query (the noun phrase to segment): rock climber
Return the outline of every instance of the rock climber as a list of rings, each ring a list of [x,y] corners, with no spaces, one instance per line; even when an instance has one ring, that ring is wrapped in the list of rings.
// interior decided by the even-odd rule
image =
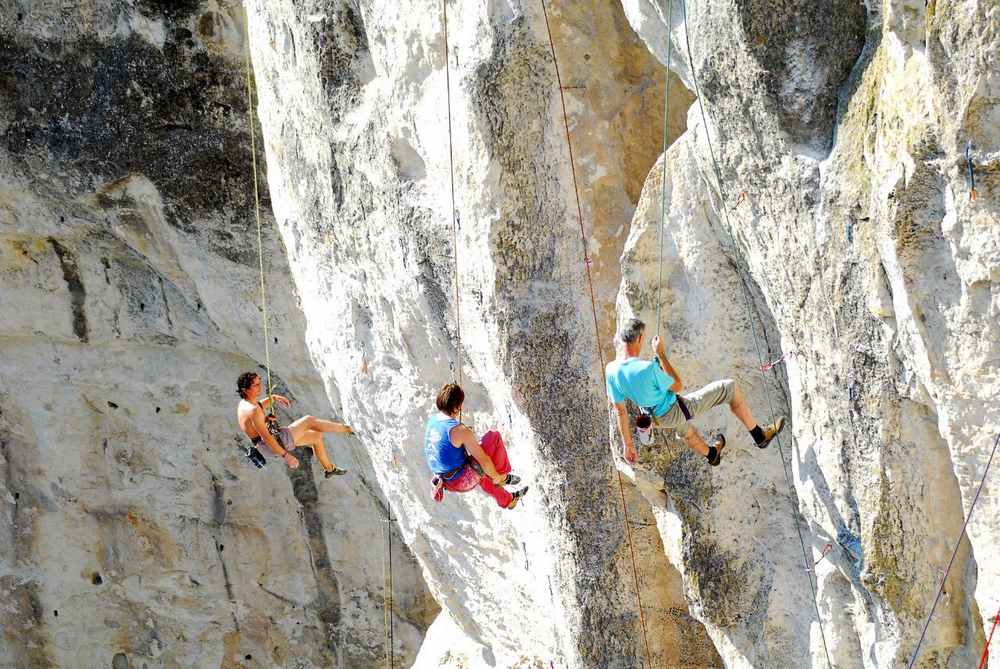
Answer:
[[[263,443],[272,451],[280,456],[290,469],[299,467],[299,460],[289,451],[301,445],[312,449],[323,468],[325,478],[346,474],[347,470],[335,466],[328,457],[323,440],[323,433],[336,433],[353,434],[352,429],[347,425],[306,415],[293,422],[286,428],[276,429],[277,439],[269,429],[268,424],[277,425],[273,410],[265,414],[264,406],[275,402],[289,408],[290,402],[286,397],[276,394],[258,400],[262,389],[261,377],[252,371],[239,375],[237,382],[237,391],[241,399],[237,408],[237,417],[239,425],[255,447]]]
[[[625,400],[629,399],[640,408],[641,414],[638,420],[652,421],[659,428],[672,428],[680,432],[689,447],[707,459],[711,466],[720,465],[726,441],[723,434],[716,435],[711,446],[707,445],[689,421],[716,406],[728,404],[731,412],[746,426],[758,447],[764,449],[785,425],[782,416],[763,429],[758,425],[735,382],[729,378],[715,381],[693,392],[681,393],[683,386],[679,375],[666,358],[663,339],[656,335],[651,342],[657,358],[650,360],[639,359],[645,337],[645,324],[635,317],[627,321],[617,335],[623,346],[617,359],[608,364],[606,370],[607,393],[614,404],[618,415],[617,423],[624,443],[624,457],[630,462],[634,462],[636,457]],[[640,430],[639,435],[645,444],[652,438],[648,430]]]
[[[458,420],[465,398],[464,390],[456,384],[445,384],[437,395],[436,404],[438,411],[428,419],[425,432],[424,452],[429,467],[434,474],[435,500],[441,501],[444,491],[465,492],[477,486],[492,496],[500,507],[513,510],[528,490],[526,486],[512,493],[506,490],[504,486],[516,486],[521,479],[512,473],[505,446],[499,433],[495,431],[486,432],[481,440],[477,440],[474,432]]]

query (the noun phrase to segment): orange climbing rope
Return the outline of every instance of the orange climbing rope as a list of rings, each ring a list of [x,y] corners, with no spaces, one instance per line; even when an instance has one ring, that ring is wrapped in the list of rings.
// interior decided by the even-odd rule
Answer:
[[[581,237],[583,244],[584,262],[592,311],[596,343],[601,366],[602,374],[605,366],[596,308],[596,301],[591,272],[591,260],[587,252],[588,244],[584,226],[571,139],[569,129],[564,92],[546,6],[545,0],[540,0],[543,11],[561,102],[565,133],[568,149]],[[636,562],[621,472],[616,470],[624,519],[624,523],[631,560],[635,592],[641,626],[647,664],[652,668],[652,662],[640,592]]]

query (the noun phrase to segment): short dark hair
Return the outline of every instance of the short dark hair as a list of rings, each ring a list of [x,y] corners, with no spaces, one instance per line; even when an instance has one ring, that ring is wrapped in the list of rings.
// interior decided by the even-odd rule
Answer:
[[[645,329],[645,323],[637,318],[631,318],[623,325],[619,331],[618,335],[622,342],[627,343],[633,343],[637,341]]]
[[[461,387],[456,384],[450,383],[443,386],[439,392],[436,399],[436,405],[439,410],[450,415],[459,409],[464,402],[465,394]]]
[[[237,382],[237,393],[242,398],[246,398],[246,391],[251,387],[255,380],[259,375],[254,372],[245,372],[238,377]]]

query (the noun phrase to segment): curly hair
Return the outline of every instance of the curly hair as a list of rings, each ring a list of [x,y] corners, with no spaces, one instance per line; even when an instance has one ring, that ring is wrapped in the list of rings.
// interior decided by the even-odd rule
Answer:
[[[240,397],[245,399],[247,390],[251,387],[254,382],[260,376],[254,372],[245,372],[238,377],[237,382],[237,392]]]

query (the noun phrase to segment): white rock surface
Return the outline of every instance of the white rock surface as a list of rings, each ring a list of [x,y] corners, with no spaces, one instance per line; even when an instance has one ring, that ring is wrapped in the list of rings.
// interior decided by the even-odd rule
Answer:
[[[328,482],[308,462],[292,476],[276,460],[259,472],[242,457],[234,419],[236,375],[261,366],[263,357],[250,156],[242,73],[242,14],[233,3],[107,3],[77,8],[57,2],[13,2],[0,10],[0,367],[0,667],[137,667],[372,666],[385,658],[383,504],[363,452],[344,437],[328,440],[333,458],[353,473]],[[329,415],[339,411],[318,380],[303,342],[304,322],[265,192],[264,232],[274,369],[296,412]],[[411,661],[436,610],[395,528],[393,629],[398,663]]]
[[[492,666],[635,666],[642,651],[621,514],[608,454],[589,302],[584,291],[582,252],[556,83],[541,7],[479,2],[452,8],[449,22],[457,204],[460,215],[458,253],[463,382],[468,390],[467,417],[479,431],[501,429],[516,469],[533,489],[517,512],[502,513],[486,495],[448,496],[441,506],[432,502],[422,452],[423,425],[440,384],[453,379],[458,335],[453,297],[445,63],[441,15],[415,3],[255,3],[251,15],[272,195],[309,324],[308,341],[315,360],[372,454],[376,471],[438,603]],[[591,3],[552,11],[553,32],[569,54],[598,56],[611,70],[566,69],[563,85],[581,86],[604,106],[600,114],[585,113],[578,87],[567,90],[582,175],[604,183],[596,194],[586,193],[587,211],[602,226],[617,229],[618,240],[602,233],[611,251],[590,247],[599,258],[616,258],[640,183],[659,148],[638,142],[659,120],[659,103],[637,104],[655,83],[656,65],[645,55],[617,7]],[[717,662],[696,624],[658,602],[648,611],[655,661],[681,662],[685,652],[700,666]],[[648,584],[684,609],[677,582],[654,539],[646,548]],[[608,311],[618,280],[616,264],[600,285]],[[661,641],[680,623],[692,641],[672,648]],[[631,87],[614,73],[630,67],[639,84]],[[635,55],[605,57],[604,47]]]
[[[243,16],[228,2],[15,3],[0,8],[0,375],[0,613],[2,666],[372,666],[384,662],[383,503],[398,520],[392,606],[396,664],[423,667],[825,667],[866,668],[907,665],[999,430],[1000,224],[997,205],[999,9],[996,0],[690,3],[690,57],[680,6],[645,0],[547,2],[575,156],[571,167],[542,3],[480,0],[449,4],[449,42],[458,237],[452,244],[444,43],[439,3],[379,0],[253,0],[248,3],[266,165],[265,228],[271,295],[274,367],[302,410],[342,417],[359,431],[359,441],[330,440],[333,453],[358,474],[324,482],[313,471],[249,470],[234,447],[232,378],[261,360],[242,80]],[[632,468],[612,459],[600,361],[611,355],[615,316],[641,314],[654,330],[659,307],[672,358],[690,387],[727,375],[738,381],[761,421],[774,410],[791,418],[781,446],[760,452],[724,409],[698,420],[702,431],[725,430],[731,443],[723,466],[713,470],[668,435]],[[503,512],[481,492],[432,502],[422,451],[423,424],[439,386],[460,373],[468,393],[466,418],[479,432],[499,428],[531,492],[519,509]],[[986,484],[915,666],[964,668],[977,662],[1000,592],[995,471]],[[653,661],[646,664],[615,464],[621,468]],[[666,30],[673,35],[672,148],[659,155]],[[979,193],[972,203],[963,152],[971,139]],[[600,345],[596,343],[584,257],[591,258]],[[660,195],[670,195],[659,276]],[[586,242],[582,244],[572,177],[576,171]],[[760,362],[783,357],[773,373],[759,375]]]
[[[718,12],[689,7],[695,70],[703,90],[715,153],[721,161],[726,201],[706,193],[706,183],[716,184],[697,104],[689,115],[689,131],[667,156],[670,215],[665,231],[667,276],[661,297],[673,354],[683,365],[694,349],[702,364],[751,370],[758,357],[746,348],[743,296],[734,267],[749,287],[756,328],[763,321],[770,335],[764,360],[786,355],[777,401],[792,414],[794,480],[799,511],[804,515],[813,560],[827,542],[835,549],[817,568],[820,618],[773,587],[761,601],[799,616],[796,620],[758,605],[764,620],[737,626],[704,606],[715,598],[688,585],[693,611],[704,623],[728,665],[825,665],[816,625],[821,619],[835,666],[891,667],[909,662],[1000,427],[996,365],[1000,235],[996,206],[997,112],[997,3],[886,3],[869,11],[865,48],[848,78],[824,55],[857,47],[853,30],[837,31],[849,11],[846,7],[820,31],[813,28],[804,2],[785,7],[789,30],[780,30],[772,11],[755,3]],[[977,662],[997,599],[995,502],[981,497],[916,666],[968,666]],[[660,184],[653,170],[623,255],[622,312],[637,311],[655,320],[656,250]],[[753,542],[766,576],[809,594],[795,549],[776,536]],[[669,547],[699,532],[705,513],[692,520],[676,501],[660,515],[665,547],[688,581],[700,567],[698,556]],[[645,41],[663,58],[664,16],[651,3],[625,1],[626,13]],[[739,643],[746,626],[762,631],[769,653],[786,633],[794,642],[784,662],[740,652]],[[968,139],[976,146],[979,198],[971,204],[963,154]],[[726,505],[734,488],[729,471],[715,475],[726,483],[706,493],[706,504]],[[729,334],[725,346],[705,346],[703,327]],[[691,68],[675,50],[674,68],[693,86]],[[686,45],[676,4],[672,34],[676,44]],[[734,528],[718,529],[712,543],[724,546]],[[837,117],[821,103],[840,95]],[[672,499],[685,496],[689,486],[669,486]],[[852,559],[851,534],[859,540],[860,560]],[[730,209],[729,222],[719,215],[721,205]],[[761,522],[744,515],[735,524]]]

